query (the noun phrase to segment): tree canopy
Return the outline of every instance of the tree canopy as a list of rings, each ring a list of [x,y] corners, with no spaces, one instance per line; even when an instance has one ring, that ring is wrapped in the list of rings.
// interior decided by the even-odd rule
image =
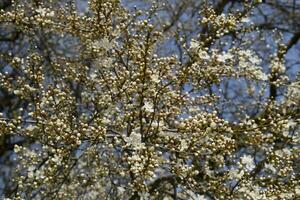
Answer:
[[[0,2],[0,155],[0,198],[11,199],[156,199],[160,200],[177,199],[213,200],[240,199],[259,200],[300,199],[300,74],[300,44],[300,1],[261,0],[184,0],[123,0],[59,0],[5,0]]]

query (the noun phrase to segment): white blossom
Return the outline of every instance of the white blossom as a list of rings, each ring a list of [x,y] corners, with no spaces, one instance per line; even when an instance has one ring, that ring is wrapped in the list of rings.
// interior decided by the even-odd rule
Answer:
[[[248,17],[243,17],[241,20],[242,23],[247,23],[251,22],[251,19]]]
[[[149,102],[145,102],[143,108],[146,112],[151,112],[149,113],[154,112],[153,104]]]
[[[147,192],[144,192],[140,193],[140,200],[150,200],[150,194]]]
[[[206,61],[210,60],[211,57],[210,56],[206,51],[199,49],[198,52],[199,58]]]
[[[31,124],[27,126],[26,130],[30,132],[34,131],[37,127],[35,125]]]
[[[194,191],[188,190],[186,192],[188,195],[188,200],[208,200],[208,198],[207,198],[203,195],[198,194],[193,192]]]
[[[124,139],[127,143],[128,144],[132,146],[133,147],[137,150],[142,148],[144,147],[144,143],[142,143],[142,138],[141,134],[136,132],[132,132],[129,137],[125,137]]]
[[[217,61],[223,63],[227,63],[225,62],[233,58],[233,55],[230,53],[227,52],[222,54],[217,55]]]
[[[244,171],[243,170],[233,169],[229,171],[229,178],[232,179],[238,179],[238,180],[242,178],[244,174]]]
[[[55,155],[54,156],[51,160],[53,162],[59,165],[61,164],[62,158],[58,155],[57,154]]]
[[[159,76],[156,74],[155,74],[151,75],[152,82],[153,80],[155,83],[159,83],[160,81]]]
[[[182,139],[181,142],[180,151],[183,151],[187,149],[188,147],[188,142],[184,139]]]
[[[104,37],[104,38],[100,40],[95,42],[95,47],[99,48],[103,48],[104,50],[108,50],[112,48],[113,48],[113,43],[109,41],[110,40],[106,37]]]
[[[300,196],[300,186],[296,186],[295,190],[295,194]]]
[[[276,169],[273,164],[265,164],[265,168],[269,170],[274,173],[276,173],[277,170]]]
[[[117,189],[119,194],[123,194],[126,190],[125,188],[120,186],[121,187],[117,187]]]
[[[36,9],[36,12],[40,14],[41,16],[46,17],[54,17],[55,14],[54,11],[49,11],[45,8],[39,7],[40,8]]]
[[[199,42],[198,42],[195,40],[191,40],[190,47],[191,50],[193,51],[197,51],[197,50],[200,46]]]
[[[241,163],[244,165],[246,169],[251,171],[252,170],[255,168],[255,165],[253,157],[250,155],[245,155],[241,157]]]

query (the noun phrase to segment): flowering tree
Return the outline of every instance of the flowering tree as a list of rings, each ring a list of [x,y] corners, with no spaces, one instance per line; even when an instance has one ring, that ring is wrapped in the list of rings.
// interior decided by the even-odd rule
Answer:
[[[258,1],[247,1],[230,4],[226,1],[215,2],[205,1],[196,3],[192,0],[182,3],[167,1],[142,1],[143,5],[135,7],[116,0],[90,0],[85,10],[79,9],[79,5],[73,2],[31,0],[27,2],[12,1],[9,9],[0,11],[0,21],[7,27],[13,27],[16,33],[22,34],[22,46],[18,52],[2,51],[3,67],[1,77],[1,89],[15,98],[19,105],[11,112],[3,112],[0,122],[1,126],[0,137],[9,136],[15,143],[12,156],[16,163],[9,188],[4,197],[14,199],[296,199],[300,197],[300,134],[299,129],[300,77],[287,74],[286,53],[295,46],[300,37],[299,30],[286,41],[285,34],[279,30],[268,32],[268,37],[264,37],[266,25],[260,27],[253,16],[265,5]],[[293,74],[299,70],[299,65],[294,65]],[[271,41],[272,46],[263,46]]]

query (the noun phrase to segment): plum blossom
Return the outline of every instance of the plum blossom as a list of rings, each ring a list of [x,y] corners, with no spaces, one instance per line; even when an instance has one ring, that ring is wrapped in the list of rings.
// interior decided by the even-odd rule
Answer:
[[[230,179],[241,179],[243,177],[244,173],[244,171],[243,170],[233,169],[229,171],[229,175],[228,173]]]
[[[255,165],[253,157],[250,155],[245,155],[241,157],[241,162],[245,167],[246,169],[250,171],[254,169],[255,167]]]
[[[188,147],[188,142],[184,139],[182,139],[181,142],[180,150],[183,151],[187,149]]]
[[[108,50],[112,48],[113,47],[113,43],[110,41],[109,40],[107,37],[104,37],[104,38],[95,42],[95,47],[99,48],[103,48],[104,50]]]
[[[149,102],[145,102],[143,108],[146,112],[151,112],[149,113],[154,112],[153,104]]]
[[[276,173],[276,169],[273,164],[265,164],[265,168],[269,170],[274,173]]]
[[[36,12],[40,14],[41,16],[46,17],[54,17],[55,14],[54,11],[50,11],[50,13],[46,8],[38,7],[40,8],[36,9]]]
[[[227,63],[225,62],[233,58],[233,55],[231,53],[225,52],[222,54],[217,55],[217,61],[223,63]]]
[[[210,55],[207,53],[208,52],[200,49],[198,51],[199,58],[203,60],[207,61],[210,59]]]
[[[27,126],[26,130],[31,132],[32,131],[36,129],[37,127],[35,125],[31,124]]]
[[[59,165],[61,164],[62,158],[63,157],[61,157],[57,154],[55,155],[54,156],[51,160],[53,162]]]
[[[243,17],[241,20],[242,23],[247,23],[251,22],[251,19],[248,17]]]
[[[160,81],[159,76],[157,74],[153,74],[151,77],[152,81],[156,82],[154,83],[159,83]]]
[[[136,132],[132,132],[130,135],[130,136],[124,138],[125,141],[136,150],[140,149],[144,147],[144,143],[142,143],[142,138],[141,134]]]
[[[193,51],[197,51],[197,49],[198,49],[200,45],[199,42],[195,41],[197,40],[192,39],[190,43],[190,49]]]
[[[204,196],[206,195],[201,195],[194,192],[190,190],[187,190],[186,193],[187,193],[189,197],[188,200],[207,200],[209,199]]]

